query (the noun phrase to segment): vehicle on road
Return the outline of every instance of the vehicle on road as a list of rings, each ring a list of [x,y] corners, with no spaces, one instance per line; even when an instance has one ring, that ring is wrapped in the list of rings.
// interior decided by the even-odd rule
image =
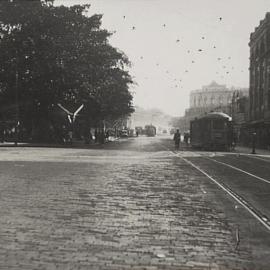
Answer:
[[[231,117],[225,113],[219,112],[211,112],[206,115],[191,121],[190,126],[190,142],[192,147],[196,148],[200,148],[204,150],[229,150],[231,146],[232,142],[232,132],[233,134]]]
[[[143,128],[140,126],[136,126],[135,129],[136,134],[141,135],[143,134]]]
[[[145,135],[150,137],[154,137],[156,134],[156,127],[152,125],[146,125],[145,128]]]
[[[120,137],[128,137],[128,130],[123,129],[123,130],[120,131]]]

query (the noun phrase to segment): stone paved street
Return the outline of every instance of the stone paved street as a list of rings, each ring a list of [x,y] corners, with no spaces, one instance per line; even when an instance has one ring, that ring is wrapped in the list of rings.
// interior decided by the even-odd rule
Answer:
[[[235,202],[193,168],[166,149],[172,142],[162,137],[156,138],[141,137],[113,142],[100,149],[68,149],[46,148],[10,148],[6,147],[0,148],[0,269],[16,269],[21,270],[46,269],[190,269],[269,269],[269,233],[240,206],[235,211]],[[236,249],[236,230],[240,230],[241,241],[238,249]]]

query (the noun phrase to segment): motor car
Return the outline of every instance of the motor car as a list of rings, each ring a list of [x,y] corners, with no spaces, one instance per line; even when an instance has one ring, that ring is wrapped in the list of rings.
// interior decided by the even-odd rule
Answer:
[[[126,130],[121,130],[120,135],[120,137],[128,137],[128,131]]]

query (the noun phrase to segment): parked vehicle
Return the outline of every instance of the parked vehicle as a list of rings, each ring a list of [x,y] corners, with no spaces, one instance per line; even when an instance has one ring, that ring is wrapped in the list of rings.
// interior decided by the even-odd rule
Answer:
[[[120,131],[120,137],[128,137],[128,130],[124,130],[126,129]]]
[[[191,121],[190,126],[190,142],[192,147],[200,148],[206,150],[229,150],[232,144],[232,134],[233,134],[231,117],[225,113],[219,112],[211,112],[204,116]]]

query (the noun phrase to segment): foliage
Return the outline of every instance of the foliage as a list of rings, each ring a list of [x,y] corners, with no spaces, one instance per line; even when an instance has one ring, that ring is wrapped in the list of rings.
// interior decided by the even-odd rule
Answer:
[[[111,35],[107,30],[101,28],[102,15],[85,16],[90,5],[78,5],[70,7],[61,6],[57,7],[53,6],[51,1],[1,1],[0,7],[0,112],[3,120],[14,116],[16,108],[16,94],[19,102],[19,111],[20,123],[28,130],[39,129],[41,122],[43,127],[53,124],[57,105],[59,102],[73,112],[81,104],[85,105],[83,113],[85,119],[95,119],[102,120],[108,118],[115,118],[132,112],[132,96],[128,90],[132,80],[126,68],[130,63],[124,54],[109,44],[108,40]]]

